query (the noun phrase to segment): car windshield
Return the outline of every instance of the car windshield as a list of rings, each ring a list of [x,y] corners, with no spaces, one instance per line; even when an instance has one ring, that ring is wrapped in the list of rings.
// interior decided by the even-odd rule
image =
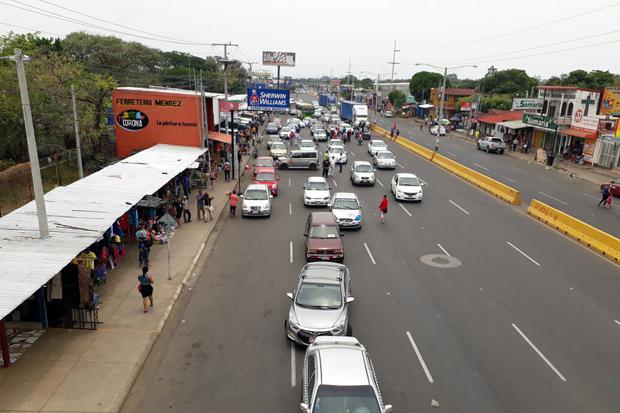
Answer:
[[[325,131],[322,129],[315,129],[315,132],[313,133],[318,134],[325,134]]]
[[[401,177],[398,182],[399,187],[400,186],[420,186],[419,180],[417,178],[409,177]]]
[[[338,228],[335,226],[315,225],[310,228],[309,238],[327,239],[331,239],[338,238],[339,236]]]
[[[377,142],[378,141],[373,141],[372,144],[373,147],[384,147],[386,146],[384,142],[379,141]]]
[[[282,143],[275,143],[271,145],[271,149],[285,150],[286,148],[286,146]]]
[[[377,157],[380,159],[392,159],[394,158],[393,154],[392,154],[388,152],[381,152],[377,154]]]
[[[303,282],[297,294],[296,302],[299,306],[307,308],[334,309],[339,309],[342,305],[342,296],[341,289],[339,284],[325,284],[321,283]]]
[[[287,127],[283,127],[281,130],[282,133],[290,133],[291,129]]]
[[[268,192],[264,190],[256,189],[252,189],[250,190],[246,190],[244,197],[247,200],[267,200],[268,198]]]
[[[307,182],[306,187],[307,190],[320,190],[324,191],[329,190],[329,188],[326,182],[315,182],[309,181],[311,182]]]
[[[275,180],[275,174],[266,172],[268,173],[262,172],[264,173],[257,173],[256,178],[256,180],[261,181],[271,181]]]
[[[300,146],[310,147],[314,147],[314,143],[310,141],[302,141],[300,144]]]
[[[350,412],[381,413],[375,392],[372,387],[368,385],[360,386],[345,386],[319,385],[312,413],[333,413]]]
[[[269,167],[273,166],[273,161],[270,159],[258,159],[255,165],[256,166],[261,167],[265,167],[265,166]],[[272,146],[273,147],[274,147],[273,143]],[[283,143],[282,146],[284,146]]]
[[[358,172],[373,172],[373,167],[369,164],[358,164],[355,169]]]
[[[356,210],[360,209],[359,208],[359,204],[357,200],[349,198],[337,198],[333,204],[332,208],[335,209]]]
[[[329,150],[330,153],[335,153],[342,154],[344,152],[344,148],[340,146],[331,146]]]

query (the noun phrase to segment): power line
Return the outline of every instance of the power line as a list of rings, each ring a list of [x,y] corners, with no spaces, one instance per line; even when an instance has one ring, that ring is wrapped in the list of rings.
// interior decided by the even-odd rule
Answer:
[[[12,24],[4,22],[0,22],[0,25],[4,25],[7,26],[21,29],[31,31],[29,32],[34,32],[45,33],[53,35],[53,36],[62,37],[62,35],[55,33],[36,29],[17,25]]]

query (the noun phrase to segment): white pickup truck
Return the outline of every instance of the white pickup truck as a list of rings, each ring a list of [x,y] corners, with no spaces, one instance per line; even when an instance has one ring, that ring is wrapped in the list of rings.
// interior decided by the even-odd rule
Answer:
[[[486,150],[488,153],[493,152],[503,154],[506,148],[506,144],[501,137],[484,137],[480,138],[476,144],[476,149],[481,150]]]

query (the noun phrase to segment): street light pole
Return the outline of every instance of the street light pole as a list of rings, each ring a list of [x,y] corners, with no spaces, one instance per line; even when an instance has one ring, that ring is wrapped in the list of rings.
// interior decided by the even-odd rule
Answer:
[[[83,169],[81,152],[81,148],[79,132],[77,113],[76,100],[75,93],[75,89],[73,85],[71,85],[71,90],[72,104],[75,135],[76,142],[76,146],[78,165],[79,177],[81,180],[84,176],[83,173]]]
[[[30,60],[22,54],[21,49],[17,48],[14,51],[14,56],[9,59],[14,59],[16,63],[17,73],[23,112],[29,156],[37,214],[40,236],[41,240],[49,238],[49,230],[42,182],[41,178],[39,162],[30,104],[24,65],[24,60]]]

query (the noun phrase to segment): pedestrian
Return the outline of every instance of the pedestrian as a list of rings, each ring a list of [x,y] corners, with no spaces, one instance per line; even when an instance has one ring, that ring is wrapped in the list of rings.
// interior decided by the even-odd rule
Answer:
[[[394,136],[395,129],[393,126],[390,131],[390,140],[393,140]]]
[[[329,175],[332,176],[333,176],[335,172],[335,168],[336,162],[335,155],[331,155],[330,158],[329,162],[330,164],[330,171]]]
[[[189,202],[187,196],[184,196],[182,202],[183,213],[183,217],[184,223],[191,222],[191,212],[189,208]]]
[[[516,152],[517,147],[519,142],[517,138],[515,137],[512,142],[512,151],[515,152]]]
[[[213,168],[210,174],[209,173],[209,178],[211,186],[211,190],[214,190],[215,188],[215,182],[217,179],[217,168]]]
[[[420,125],[419,129],[422,130],[425,123],[423,124],[424,123],[420,123]]]
[[[230,193],[226,193],[229,195],[229,202],[230,212],[229,217],[234,218],[236,213],[236,209],[238,202],[238,195],[236,194],[236,190],[234,190]]]
[[[150,252],[150,247],[149,243],[150,235],[145,228],[144,224],[141,224],[139,229],[136,233],[136,238],[138,243],[139,257],[139,266],[148,265],[149,254]]]
[[[599,208],[601,206],[605,207],[607,203],[610,196],[610,189],[608,184],[602,184],[601,187],[601,192],[602,198],[600,202],[598,204]]]
[[[329,157],[327,154],[327,158],[324,158],[323,160],[322,167],[323,165],[322,172],[322,177],[326,179],[327,179],[330,165]]]
[[[146,265],[142,267],[142,274],[138,276],[138,289],[143,299],[143,303],[144,313],[148,313],[149,303],[151,308],[153,306],[153,287],[154,281],[152,277],[148,272],[150,268]]]
[[[199,190],[197,195],[195,196],[196,200],[197,220],[201,220],[201,219],[206,221],[205,212],[204,195],[202,191],[203,190]]]
[[[180,220],[183,215],[183,205],[180,199],[181,198],[176,197],[173,203],[174,206],[175,218],[178,226],[182,226]]]
[[[229,182],[230,181],[230,177],[231,165],[229,161],[227,159],[224,163],[223,170],[224,168],[224,176],[225,182]]]
[[[522,148],[522,152],[525,153],[527,153],[528,149],[528,142],[526,141],[524,141]]]
[[[184,195],[187,197],[189,194],[191,190],[190,185],[190,181],[189,172],[185,172],[187,173],[184,173],[182,178]]]
[[[343,167],[343,162],[342,157],[343,159],[344,154],[340,154],[338,161],[339,171],[339,173],[342,173]]]
[[[395,142],[398,137],[400,133],[400,132],[399,128],[396,128],[395,132],[395,136],[394,140]]]
[[[213,221],[212,213],[214,209],[212,202],[214,198],[210,196],[206,191],[203,196],[203,199],[205,211],[206,214],[207,212],[209,216],[209,221]],[[205,213],[204,217],[204,222],[207,222],[207,218]]]
[[[385,223],[385,214],[387,214],[388,208],[388,202],[387,195],[384,195],[381,201],[379,206],[381,223]]]
[[[329,154],[328,150],[326,150],[323,155],[323,159],[325,160],[329,160]]]

